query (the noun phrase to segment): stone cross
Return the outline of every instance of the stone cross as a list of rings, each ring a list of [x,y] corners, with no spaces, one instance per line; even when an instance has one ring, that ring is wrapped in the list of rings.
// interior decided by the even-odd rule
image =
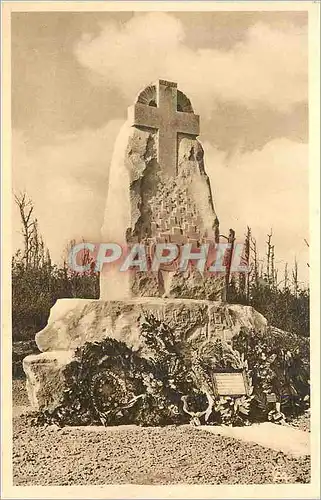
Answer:
[[[199,116],[191,112],[178,111],[177,106],[177,83],[159,80],[156,84],[157,94],[157,100],[152,104],[137,102],[128,109],[128,120],[131,126],[139,126],[158,130],[158,162],[162,171],[170,177],[177,175],[177,137],[178,133],[186,134],[195,137],[199,136]]]

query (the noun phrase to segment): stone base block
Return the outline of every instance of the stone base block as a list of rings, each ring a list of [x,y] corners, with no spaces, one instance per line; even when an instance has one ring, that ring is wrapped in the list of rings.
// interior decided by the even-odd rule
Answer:
[[[74,351],[52,351],[34,355],[30,355],[23,359],[23,368],[26,375],[26,384],[29,400],[31,405],[34,410],[39,410],[44,409],[51,410],[55,408],[61,400],[63,392],[65,388],[65,380],[63,372],[65,368],[73,359]]]
[[[203,300],[183,299],[143,298],[114,301],[79,299],[60,299],[52,308],[47,326],[36,335],[36,342],[40,351],[73,350],[87,342],[101,341],[108,336],[124,342],[135,350],[143,350],[144,346],[141,330],[141,324],[144,316],[151,315],[169,324],[183,341],[197,343],[213,338],[218,337],[229,340],[244,326],[261,330],[266,328],[267,322],[265,318],[251,307]]]
[[[47,327],[36,335],[37,344],[42,354],[27,356],[22,363],[27,377],[27,389],[31,405],[35,409],[53,409],[59,404],[65,387],[64,369],[73,359],[75,349],[89,342],[99,342],[108,337],[123,341],[130,347],[144,355],[149,354],[142,335],[142,322],[146,316],[151,315],[171,326],[176,334],[188,348],[199,349],[206,341],[221,338],[229,342],[242,326],[263,330],[267,327],[267,320],[251,307],[202,300],[149,298],[137,298],[123,301],[112,301],[77,299],[60,299],[51,310]]]

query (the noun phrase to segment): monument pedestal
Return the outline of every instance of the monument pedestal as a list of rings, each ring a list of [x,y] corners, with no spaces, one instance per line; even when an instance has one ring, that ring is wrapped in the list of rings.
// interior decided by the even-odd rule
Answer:
[[[267,320],[250,306],[189,299],[169,299],[143,297],[134,299],[109,301],[84,299],[59,299],[51,310],[47,326],[36,335],[36,342],[42,354],[27,356],[24,360],[23,366],[27,377],[27,384],[30,402],[35,409],[53,409],[59,402],[65,388],[63,370],[72,361],[74,350],[88,342],[99,342],[108,337],[122,341],[135,350],[148,357],[149,353],[141,332],[141,326],[145,316],[151,315],[169,325],[188,348],[197,349],[206,341],[221,338],[228,342],[237,334],[242,326],[263,330],[267,327]]]

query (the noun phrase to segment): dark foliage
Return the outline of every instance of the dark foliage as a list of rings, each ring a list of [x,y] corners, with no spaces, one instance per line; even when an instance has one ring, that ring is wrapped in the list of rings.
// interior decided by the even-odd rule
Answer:
[[[96,272],[90,271],[81,275],[68,269],[67,267],[59,268],[51,264],[50,259],[39,264],[36,268],[30,267],[26,268],[23,262],[17,256],[13,259],[12,268],[12,332],[14,341],[30,340],[34,338],[35,334],[46,326],[51,308],[59,298],[98,298],[99,294],[99,278]]]
[[[12,347],[12,374],[13,378],[24,378],[25,376],[23,369],[22,362],[25,357],[32,354],[39,354],[38,348],[34,340],[30,340],[28,341],[23,341],[15,342]]]
[[[267,248],[265,259],[262,261],[257,251],[256,241],[251,234],[252,229],[248,228],[245,240],[243,259],[243,264],[248,265],[249,273],[232,273],[227,293],[227,302],[238,303],[252,306],[258,311],[265,316],[269,324],[286,331],[292,332],[305,337],[309,337],[310,325],[310,299],[309,288],[298,280],[299,266],[295,260],[293,270],[289,273],[287,263],[282,274],[282,279],[277,278],[281,271],[275,265],[275,248],[272,242],[272,233],[267,236],[266,248]]]
[[[304,340],[294,335],[290,336],[272,328],[267,335],[243,329],[234,339],[233,348],[218,338],[205,344],[197,352],[184,347],[171,328],[152,316],[142,318],[142,330],[150,355],[147,359],[136,353],[124,343],[109,338],[99,343],[88,343],[76,351],[75,359],[65,370],[67,389],[59,407],[52,412],[46,411],[38,413],[35,424],[53,423],[60,425],[79,425],[100,423],[106,425],[128,424],[155,425],[179,424],[188,422],[214,424],[243,425],[256,420],[272,418],[277,422],[284,414],[273,410],[266,401],[266,394],[275,393],[281,401],[282,412],[289,415],[300,413],[305,409],[309,391],[307,347]],[[216,394],[213,379],[214,371],[233,371],[242,369],[248,373],[249,394],[238,397],[223,397]]]
[[[266,402],[266,395],[272,393],[276,395],[281,404],[281,410],[286,415],[296,415],[302,413],[309,405],[310,386],[309,363],[309,341],[294,334],[284,332],[274,328],[270,327],[266,333],[249,330],[243,328],[237,336],[233,338],[233,347],[246,358],[254,389],[254,401],[252,407],[252,413],[265,420],[271,408]]]

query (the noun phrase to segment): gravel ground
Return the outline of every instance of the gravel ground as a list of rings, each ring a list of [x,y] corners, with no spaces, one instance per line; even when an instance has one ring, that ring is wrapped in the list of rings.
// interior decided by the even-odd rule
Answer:
[[[260,446],[241,442],[227,437],[211,435],[189,426],[170,426],[163,428],[142,428],[133,426],[108,428],[71,428],[57,429],[54,425],[46,428],[31,427],[26,416],[20,413],[27,410],[27,400],[24,380],[15,380],[13,386],[14,413],[13,426],[13,459],[14,485],[62,485],[145,484],[251,484],[274,483],[306,483],[310,481],[310,457],[295,458]]]
[[[130,483],[137,484],[248,484],[309,482],[310,461],[308,457],[295,458],[255,445],[240,442],[231,438],[205,434],[189,426],[170,426],[162,428],[143,428],[131,426],[114,427],[106,429],[98,428],[92,430],[77,428],[64,428],[59,430],[54,426],[43,428],[30,427],[24,415],[14,418],[14,442],[13,453],[14,485],[93,485]]]

